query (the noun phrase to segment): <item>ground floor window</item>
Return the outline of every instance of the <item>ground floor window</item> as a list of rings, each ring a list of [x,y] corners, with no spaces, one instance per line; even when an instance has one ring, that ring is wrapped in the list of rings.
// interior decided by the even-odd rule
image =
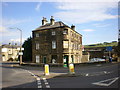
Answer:
[[[57,55],[52,55],[51,62],[52,63],[57,63]]]
[[[36,55],[36,63],[39,63],[40,61],[40,56],[38,55]]]

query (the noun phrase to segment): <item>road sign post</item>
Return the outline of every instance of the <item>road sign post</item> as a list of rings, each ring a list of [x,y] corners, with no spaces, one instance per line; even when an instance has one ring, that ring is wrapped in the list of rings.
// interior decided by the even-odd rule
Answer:
[[[70,74],[75,74],[74,69],[74,65],[73,64],[69,64],[69,70]]]
[[[49,65],[47,64],[45,64],[45,75],[49,75]]]
[[[108,46],[107,48],[106,46],[106,51],[110,52],[109,53],[109,57],[111,57],[112,46]]]

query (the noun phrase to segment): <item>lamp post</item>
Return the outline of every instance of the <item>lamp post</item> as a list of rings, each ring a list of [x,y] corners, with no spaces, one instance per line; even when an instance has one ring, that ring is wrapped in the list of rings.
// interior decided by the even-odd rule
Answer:
[[[9,28],[12,29],[16,29],[20,31],[20,54],[19,52],[20,58],[20,66],[22,63],[22,30],[18,28],[14,27],[16,28]]]

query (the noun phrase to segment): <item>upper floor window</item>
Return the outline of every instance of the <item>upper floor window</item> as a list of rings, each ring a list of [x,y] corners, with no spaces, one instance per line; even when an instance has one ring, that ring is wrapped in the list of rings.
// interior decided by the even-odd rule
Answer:
[[[52,31],[52,35],[56,35],[56,32],[54,31]]]
[[[63,34],[68,34],[68,29],[64,29],[63,32]]]
[[[39,48],[39,43],[36,43],[36,50],[40,49]]]
[[[36,33],[36,37],[39,37],[39,33]]]
[[[63,48],[68,48],[68,41],[63,41]]]
[[[56,49],[56,41],[52,41],[52,49]]]

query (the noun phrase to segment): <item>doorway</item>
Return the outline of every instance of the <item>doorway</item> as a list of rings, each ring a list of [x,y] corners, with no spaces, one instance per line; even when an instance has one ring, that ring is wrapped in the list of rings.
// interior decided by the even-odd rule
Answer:
[[[67,64],[68,67],[68,60],[69,62],[68,57],[68,55],[64,55],[64,64]]]
[[[43,56],[43,63],[46,64],[46,56]]]

